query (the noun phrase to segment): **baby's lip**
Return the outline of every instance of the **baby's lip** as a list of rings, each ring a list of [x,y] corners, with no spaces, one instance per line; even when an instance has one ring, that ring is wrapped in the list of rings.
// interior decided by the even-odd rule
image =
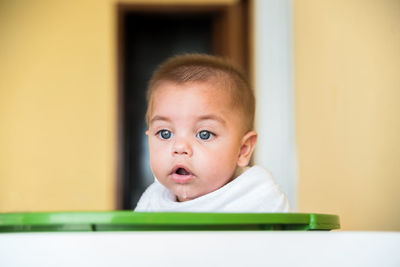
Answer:
[[[173,181],[177,183],[184,184],[189,182],[194,179],[194,175],[192,171],[190,169],[183,165],[177,165],[172,169],[171,174]]]
[[[171,174],[178,173],[178,172],[182,174],[180,175],[193,175],[192,171],[187,167],[185,165],[179,164],[180,165],[175,165],[172,170],[171,173]]]

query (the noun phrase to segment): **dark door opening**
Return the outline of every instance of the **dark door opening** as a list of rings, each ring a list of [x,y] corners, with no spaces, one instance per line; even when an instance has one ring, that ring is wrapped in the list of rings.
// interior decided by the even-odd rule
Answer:
[[[171,56],[186,53],[207,53],[230,57],[247,69],[248,65],[248,39],[244,33],[248,23],[235,21],[244,18],[247,11],[242,4],[231,6],[202,6],[198,7],[188,6],[146,6],[124,5],[118,7],[119,32],[119,152],[118,209],[133,209],[144,191],[154,180],[150,167],[149,154],[145,132],[147,128],[145,120],[146,104],[146,87],[153,71],[162,61]]]

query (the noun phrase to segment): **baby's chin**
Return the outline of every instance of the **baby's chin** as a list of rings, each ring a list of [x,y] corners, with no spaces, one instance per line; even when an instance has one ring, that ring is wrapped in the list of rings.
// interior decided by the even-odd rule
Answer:
[[[186,183],[177,183],[169,181],[164,185],[176,196],[178,202],[183,202],[193,200],[213,192],[223,187],[231,181],[234,177],[230,178],[232,179],[221,180],[220,183],[205,184],[205,183],[200,181],[202,180],[198,178],[193,180]]]
[[[176,185],[172,188],[169,188],[174,194],[179,202],[183,202],[193,200],[213,192],[224,186],[223,184],[222,186],[215,188],[208,188],[208,190],[204,190],[200,191],[198,188],[194,188],[193,185],[189,185],[187,184],[185,185]]]
[[[196,198],[190,198],[186,196],[186,199],[185,196],[178,196],[177,194],[176,198],[177,202],[184,202],[189,201],[194,199]]]
[[[183,188],[178,191],[176,189],[174,193],[176,197],[178,202],[184,202],[192,200],[200,196],[198,196],[195,194],[193,194],[188,190],[184,188],[186,186],[182,186]]]
[[[197,192],[191,188],[187,185],[177,185],[179,186],[175,186],[175,187],[172,191],[176,197],[178,202],[184,202],[192,200],[197,198],[201,196],[206,194],[207,193],[200,194],[202,193]]]

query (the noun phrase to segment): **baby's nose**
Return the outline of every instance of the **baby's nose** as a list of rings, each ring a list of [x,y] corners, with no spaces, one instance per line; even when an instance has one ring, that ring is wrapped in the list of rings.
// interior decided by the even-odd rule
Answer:
[[[189,141],[185,139],[181,138],[180,139],[176,139],[173,146],[173,155],[183,155],[191,157],[193,153],[191,145]]]

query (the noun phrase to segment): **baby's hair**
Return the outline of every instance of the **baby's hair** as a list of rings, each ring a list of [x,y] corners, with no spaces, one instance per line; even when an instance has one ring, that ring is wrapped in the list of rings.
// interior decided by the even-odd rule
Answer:
[[[152,97],[154,92],[161,83],[166,82],[173,82],[177,84],[182,84],[192,82],[214,82],[229,90],[232,97],[234,107],[238,107],[242,109],[244,116],[244,125],[247,131],[253,130],[254,125],[255,103],[254,94],[246,77],[240,68],[228,60],[220,57],[203,54],[186,54],[172,57],[168,59],[160,65],[153,74],[148,86],[147,95],[148,109],[147,107],[146,119],[149,124],[150,118],[150,112],[152,105]]]

